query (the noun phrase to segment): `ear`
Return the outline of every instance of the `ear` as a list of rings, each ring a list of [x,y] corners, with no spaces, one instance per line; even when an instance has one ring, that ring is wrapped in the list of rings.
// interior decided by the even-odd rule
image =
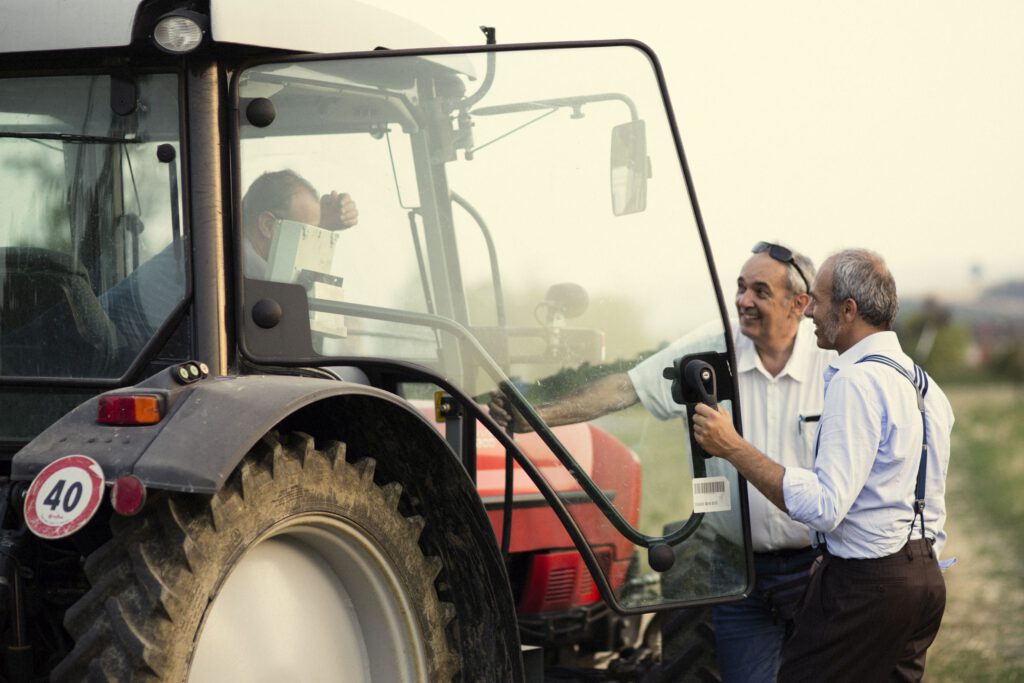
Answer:
[[[268,241],[272,239],[274,226],[278,219],[270,211],[265,211],[260,213],[257,219],[257,225],[260,236]]]
[[[794,314],[798,319],[803,317],[806,314],[811,301],[810,295],[807,293],[802,293],[792,296],[792,310]]]
[[[851,298],[847,298],[842,303],[840,308],[841,318],[845,321],[851,323],[857,319],[859,315],[859,307],[856,301]]]

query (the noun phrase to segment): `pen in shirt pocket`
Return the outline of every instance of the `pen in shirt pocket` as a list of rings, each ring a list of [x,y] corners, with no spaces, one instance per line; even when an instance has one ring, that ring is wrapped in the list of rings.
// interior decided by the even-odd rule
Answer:
[[[806,423],[817,423],[820,419],[820,414],[808,415],[804,415],[800,414],[798,418],[798,430],[802,435],[805,422]]]

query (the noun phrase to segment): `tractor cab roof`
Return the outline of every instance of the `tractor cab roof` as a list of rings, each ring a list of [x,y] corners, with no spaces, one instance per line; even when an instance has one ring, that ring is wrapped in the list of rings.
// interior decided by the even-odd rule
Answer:
[[[354,0],[209,0],[208,41],[304,52],[348,52],[372,50],[379,47],[396,48],[438,47],[448,44],[441,37],[402,17]],[[150,35],[156,19],[184,4],[190,10],[195,3],[153,2],[149,0],[86,0],[78,2],[63,0],[5,0],[0,6],[0,53],[45,52],[124,47]]]

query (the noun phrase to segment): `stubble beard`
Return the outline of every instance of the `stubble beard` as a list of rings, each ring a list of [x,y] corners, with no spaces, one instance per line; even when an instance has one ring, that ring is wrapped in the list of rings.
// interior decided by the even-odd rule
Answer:
[[[835,348],[836,341],[838,337],[840,324],[840,317],[838,312],[834,306],[830,306],[819,327],[819,332],[830,348]]]

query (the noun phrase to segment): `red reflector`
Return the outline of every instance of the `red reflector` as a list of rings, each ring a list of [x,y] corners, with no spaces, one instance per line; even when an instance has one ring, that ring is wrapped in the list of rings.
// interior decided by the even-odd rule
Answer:
[[[115,481],[110,492],[110,500],[115,511],[124,516],[131,516],[137,514],[142,508],[146,499],[146,489],[142,482],[133,475],[125,475]]]
[[[531,559],[522,596],[519,602],[519,612],[523,614],[533,614],[566,610],[575,606],[591,604],[600,600],[600,594],[586,567],[580,554],[576,551],[566,551],[534,555]]]
[[[115,425],[146,425],[158,423],[161,419],[161,402],[159,396],[149,395],[122,395],[109,395],[100,397],[97,420],[100,424]]]

